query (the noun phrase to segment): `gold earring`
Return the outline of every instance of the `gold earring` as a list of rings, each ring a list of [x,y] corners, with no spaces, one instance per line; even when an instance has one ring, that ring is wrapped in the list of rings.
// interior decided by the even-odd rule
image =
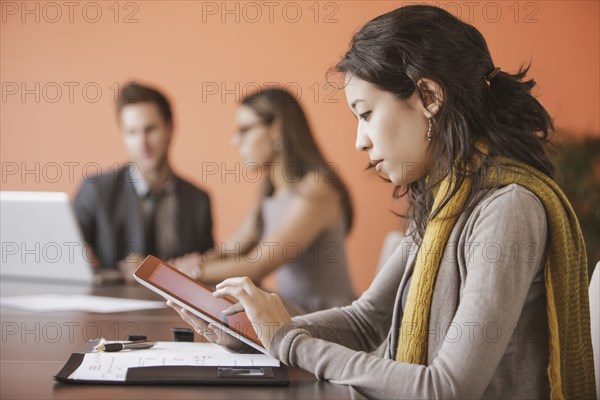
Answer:
[[[428,118],[428,128],[427,137],[428,141],[431,141],[433,137],[432,126],[431,118]]]

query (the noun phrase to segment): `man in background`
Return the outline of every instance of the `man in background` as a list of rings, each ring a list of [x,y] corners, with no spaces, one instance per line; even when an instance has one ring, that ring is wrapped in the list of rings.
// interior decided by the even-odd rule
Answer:
[[[120,92],[117,108],[118,121],[129,159],[127,164],[116,170],[85,180],[76,196],[74,206],[85,240],[96,253],[94,262],[100,273],[117,269],[128,282],[132,280],[132,273],[146,255],[151,254],[164,260],[185,256],[198,256],[213,247],[212,224],[210,202],[207,193],[176,175],[171,168],[168,154],[174,128],[172,112],[169,102],[164,95],[154,88],[131,82],[126,84]]]

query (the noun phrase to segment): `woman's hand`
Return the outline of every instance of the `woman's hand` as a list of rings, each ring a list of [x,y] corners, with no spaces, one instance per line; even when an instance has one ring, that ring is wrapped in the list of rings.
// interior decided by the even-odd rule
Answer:
[[[200,279],[202,274],[202,267],[203,257],[199,252],[194,252],[183,255],[183,256],[168,260],[168,264],[172,265],[185,274],[196,280]]]
[[[257,288],[249,278],[230,278],[217,285],[217,290],[212,294],[216,297],[230,296],[240,301],[225,310],[223,314],[227,316],[233,315],[239,312],[245,311],[264,347],[268,348],[270,340],[277,329],[291,322],[291,318],[280,298],[277,294],[268,293]],[[183,320],[193,327],[196,332],[204,337],[209,341],[220,345],[232,351],[237,352],[244,348],[249,346],[222,331],[215,324],[210,324],[174,303],[168,300],[167,305],[177,311]]]
[[[268,349],[268,346],[273,335],[279,328],[292,322],[291,318],[282,301],[278,294],[268,293],[256,287],[249,277],[228,278],[216,286],[217,290],[213,292],[213,296],[218,297],[230,296],[238,300],[238,303],[231,306],[222,313],[228,316],[243,311],[245,311],[256,332],[264,347]]]
[[[239,352],[246,347],[250,347],[221,330],[216,326],[205,321],[183,308],[170,300],[165,304],[177,311],[181,318],[187,323],[199,334],[204,337],[210,342],[220,345],[233,352]]]

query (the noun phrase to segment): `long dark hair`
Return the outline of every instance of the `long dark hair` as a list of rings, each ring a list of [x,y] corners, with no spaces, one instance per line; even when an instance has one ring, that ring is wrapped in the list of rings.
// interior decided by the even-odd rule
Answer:
[[[417,89],[424,105],[424,92],[416,85],[420,79],[426,78],[438,83],[443,94],[442,106],[432,120],[434,134],[431,148],[434,167],[428,179],[424,177],[404,187],[395,187],[394,197],[409,196],[408,220],[415,222],[416,232],[421,238],[429,220],[435,217],[456,193],[466,177],[473,178],[472,190],[461,213],[473,205],[484,190],[488,167],[499,168],[493,157],[501,155],[526,163],[552,178],[554,167],[547,154],[548,135],[554,129],[550,114],[531,93],[536,83],[533,79],[524,80],[530,66],[522,66],[514,75],[500,69],[493,77],[490,73],[495,69],[486,41],[477,29],[438,7],[423,5],[413,5],[399,8],[378,17],[369,22],[353,36],[349,49],[334,69],[373,84],[382,90],[392,93],[401,100],[407,100]],[[454,168],[458,178],[451,183],[451,189],[439,207],[434,211],[432,190]],[[478,140],[488,144],[490,151],[488,155],[483,154],[474,146]],[[481,168],[473,168],[473,173],[468,173],[475,157],[481,159]]]
[[[353,223],[353,211],[351,199],[348,190],[338,174],[334,165],[327,162],[321,153],[315,141],[309,124],[305,114],[296,98],[288,91],[282,88],[271,87],[260,90],[245,97],[241,100],[241,104],[250,108],[257,114],[265,125],[269,126],[276,120],[280,122],[283,148],[283,161],[286,167],[292,166],[294,171],[293,181],[298,182],[309,173],[314,174],[316,179],[323,179],[334,187],[339,194],[347,233],[350,231]],[[270,179],[266,179],[262,197],[272,196],[274,189],[273,184]],[[262,230],[262,219],[259,213],[257,224],[260,231]]]

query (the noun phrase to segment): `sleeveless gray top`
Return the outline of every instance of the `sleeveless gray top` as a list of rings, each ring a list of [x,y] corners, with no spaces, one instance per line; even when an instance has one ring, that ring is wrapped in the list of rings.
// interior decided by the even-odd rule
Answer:
[[[339,306],[349,305],[355,298],[348,273],[345,244],[345,224],[343,220],[331,230],[321,232],[314,242],[302,248],[297,243],[270,243],[273,252],[281,252],[286,263],[277,268],[276,275],[279,294],[287,301],[307,312],[311,312]],[[290,191],[281,196],[264,198],[261,205],[262,210],[263,226],[262,239],[266,240],[278,227],[290,206],[294,193]]]

